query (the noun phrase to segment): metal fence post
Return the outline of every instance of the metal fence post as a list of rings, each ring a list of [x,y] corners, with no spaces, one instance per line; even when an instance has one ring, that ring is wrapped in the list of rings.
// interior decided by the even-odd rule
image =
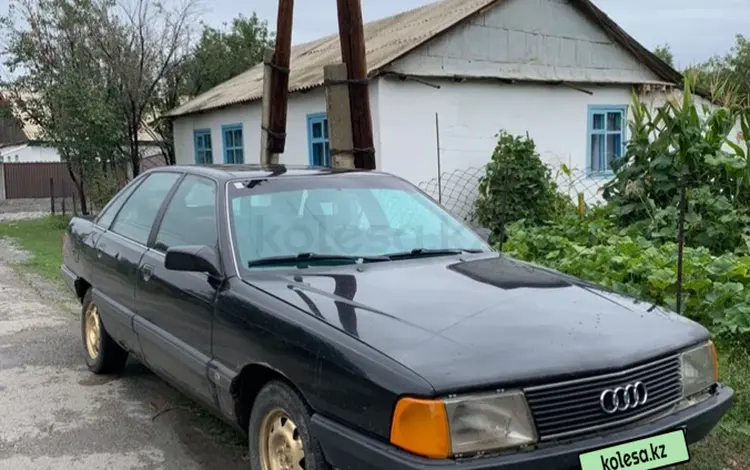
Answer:
[[[677,263],[676,274],[677,278],[676,283],[676,309],[678,314],[682,314],[683,302],[682,296],[683,294],[683,268],[684,246],[685,242],[684,235],[685,216],[687,211],[687,206],[686,185],[683,179],[680,183],[680,198],[678,214],[678,222],[677,245],[678,250],[677,257]]]
[[[51,212],[53,216],[55,214],[55,210],[54,189],[54,179],[50,177],[49,181],[50,197],[50,202]]]

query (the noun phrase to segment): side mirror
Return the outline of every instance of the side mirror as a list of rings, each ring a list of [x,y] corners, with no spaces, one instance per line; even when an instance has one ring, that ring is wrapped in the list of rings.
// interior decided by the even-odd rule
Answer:
[[[213,276],[217,277],[221,276],[217,252],[208,246],[196,245],[189,245],[187,246],[177,246],[168,249],[165,256],[165,266],[167,270],[198,272],[205,272]]]
[[[491,234],[491,230],[487,228],[483,227],[479,227],[474,230],[476,234],[486,242],[489,243],[489,241]]]

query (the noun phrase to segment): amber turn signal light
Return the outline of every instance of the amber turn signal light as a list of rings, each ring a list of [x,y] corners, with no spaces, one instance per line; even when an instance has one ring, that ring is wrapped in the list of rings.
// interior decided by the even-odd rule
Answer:
[[[451,450],[450,434],[445,404],[439,400],[408,398],[401,398],[395,408],[391,427],[390,440],[393,445],[415,454],[430,458],[446,458],[450,456]]]

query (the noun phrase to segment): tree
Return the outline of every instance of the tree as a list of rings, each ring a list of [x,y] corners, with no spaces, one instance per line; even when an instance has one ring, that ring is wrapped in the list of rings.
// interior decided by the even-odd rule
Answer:
[[[247,18],[241,15],[233,19],[231,26],[224,24],[225,30],[215,29],[204,24],[200,39],[193,47],[186,59],[166,72],[157,86],[151,114],[157,118],[150,125],[162,144],[166,164],[176,164],[174,141],[172,120],[159,118],[165,113],[177,107],[185,99],[193,97],[245,71],[262,61],[265,49],[273,47],[273,34],[269,31],[267,22],[260,20],[254,12],[251,17]]]
[[[117,11],[113,11],[112,3],[107,0],[91,0],[102,2],[97,5],[96,14],[92,19],[96,24],[92,29],[95,41],[119,85],[119,96],[122,113],[126,124],[130,162],[134,178],[140,173],[141,154],[140,141],[144,128],[144,120],[154,121],[151,112],[163,97],[158,92],[179,74],[190,50],[192,27],[197,17],[198,0],[191,0],[170,10],[157,0],[132,0],[128,3],[119,3]],[[160,143],[169,160],[169,154],[175,155],[171,141]]]
[[[671,46],[667,42],[667,44],[657,46],[653,53],[658,57],[670,66],[674,67],[674,58],[673,54],[671,50]]]
[[[725,98],[730,97],[733,102],[745,107],[750,107],[750,39],[742,35],[737,35],[735,44],[725,56],[714,56],[707,61],[689,70],[697,75],[698,85],[716,95],[720,95]]]
[[[21,73],[4,86],[11,108],[17,111],[21,120],[29,120],[41,129],[42,137],[57,148],[75,185],[83,214],[88,212],[86,185],[98,170],[116,165],[121,156],[124,136],[116,99],[117,86],[92,41],[92,33],[88,19],[93,13],[93,4],[86,0],[16,0],[11,3],[9,16],[0,19],[0,23],[6,31],[6,64],[11,72]]]
[[[273,33],[269,32],[267,21],[261,21],[254,12],[249,18],[241,15],[233,19],[227,31],[216,29],[203,24],[202,34],[185,68],[187,80],[185,92],[188,96],[194,96],[204,92],[246,71],[263,60],[265,50],[274,46],[274,38]]]

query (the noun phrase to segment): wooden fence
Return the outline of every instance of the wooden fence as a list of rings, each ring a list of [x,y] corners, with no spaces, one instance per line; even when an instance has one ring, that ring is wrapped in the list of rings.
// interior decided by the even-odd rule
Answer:
[[[59,162],[14,162],[2,164],[3,172],[5,198],[10,199],[36,198],[65,197],[73,195],[74,187],[65,163]]]
[[[75,189],[67,168],[66,164],[62,162],[10,162],[4,163],[0,162],[0,199],[33,199],[55,197],[74,197]],[[141,172],[166,164],[163,156],[160,154],[143,158],[141,162]],[[124,168],[115,178],[122,179],[121,186],[128,181],[128,171]]]

